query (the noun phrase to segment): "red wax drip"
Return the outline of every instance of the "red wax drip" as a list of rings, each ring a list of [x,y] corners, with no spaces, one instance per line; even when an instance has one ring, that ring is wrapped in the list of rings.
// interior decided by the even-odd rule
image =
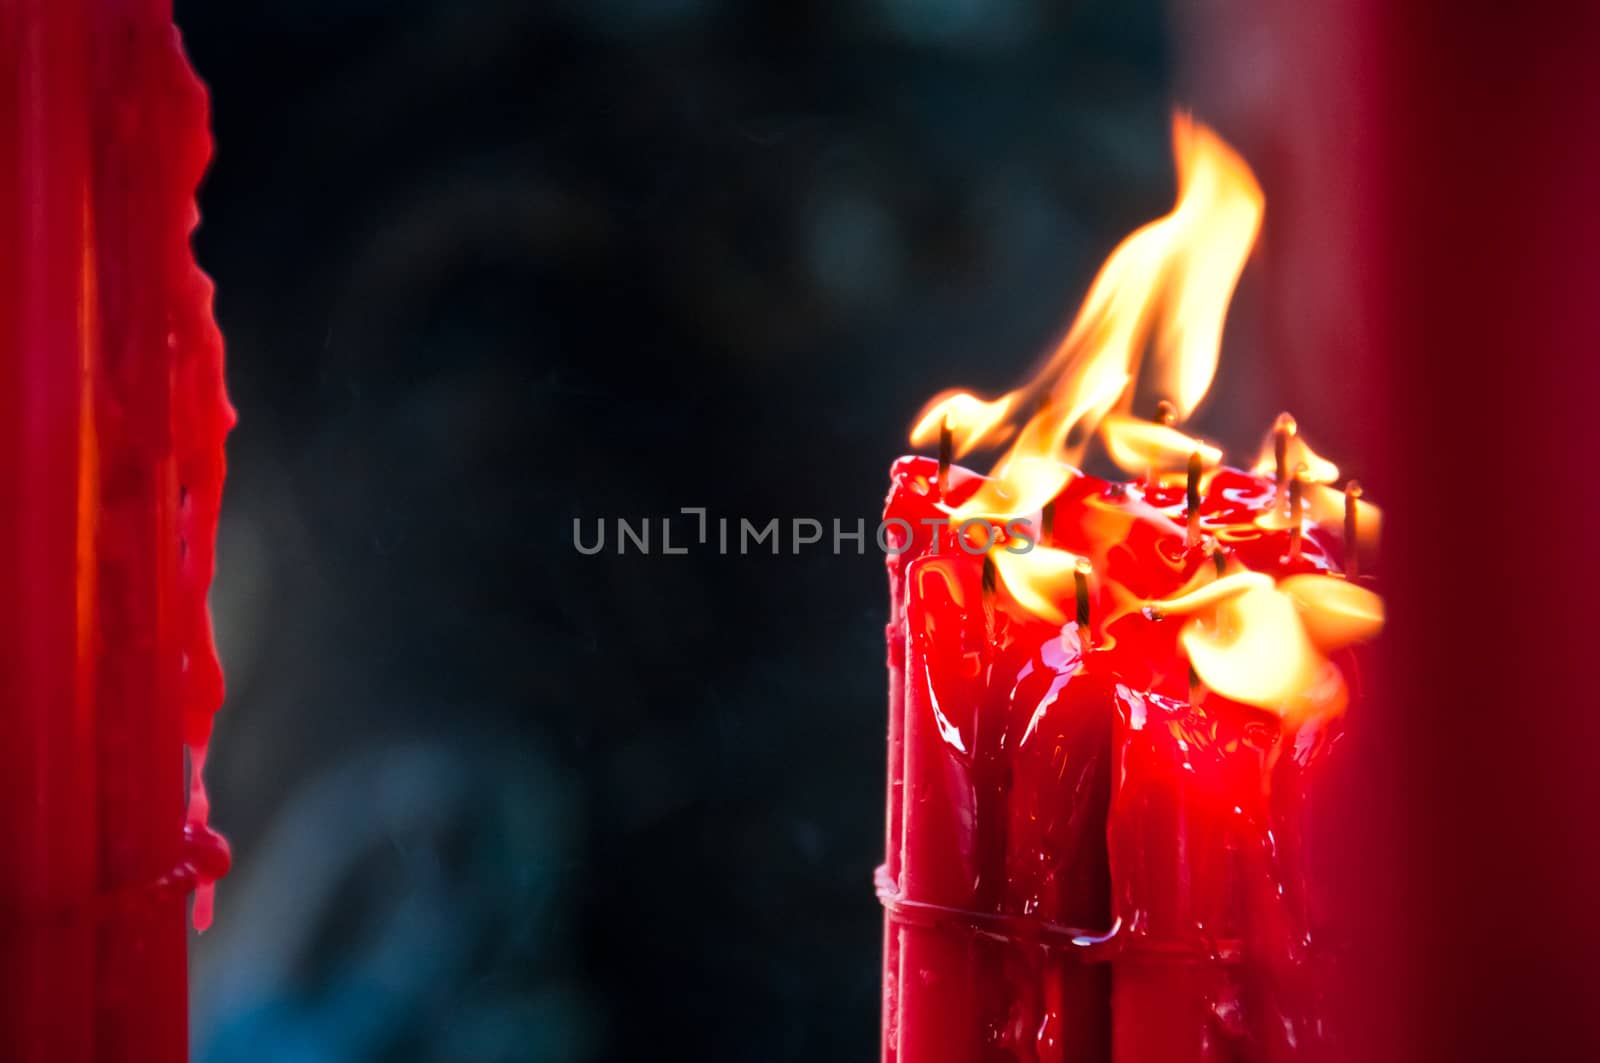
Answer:
[[[1263,529],[1255,520],[1273,510],[1273,482],[1229,468],[1213,474],[1198,508],[1199,543],[1189,544],[1187,491],[1074,477],[1053,502],[1054,546],[1092,559],[1093,651],[1085,654],[1077,625],[1042,622],[1013,603],[1002,588],[984,599],[980,559],[947,542],[940,551],[925,520],[940,517],[936,462],[908,457],[895,464],[885,513],[912,526],[909,549],[888,559],[891,586],[888,847],[878,886],[887,908],[884,983],[884,1059],[908,1063],[996,1060],[1150,1063],[1328,1055],[1319,1002],[1323,957],[1313,945],[1301,826],[1305,787],[1337,729],[1333,724],[1288,731],[1277,716],[1191,687],[1188,666],[1176,643],[1179,625],[1119,606],[1109,582],[1148,600],[1173,595],[1224,549],[1237,564],[1274,575],[1339,570],[1340,535],[1309,526],[1291,562],[1288,530]],[[958,504],[976,490],[982,478],[953,466],[946,504]]]
[[[212,156],[208,100],[203,86],[191,72],[174,33],[169,52],[174,74],[188,91],[177,97],[185,106],[179,121],[187,133],[167,191],[183,207],[187,218],[181,241],[175,240],[167,259],[172,272],[173,446],[179,486],[178,532],[180,541],[177,602],[182,669],[179,692],[192,771],[186,837],[195,840],[186,863],[195,868],[197,884],[193,917],[196,928],[204,930],[211,921],[213,884],[228,865],[197,854],[227,847],[208,827],[209,805],[202,777],[214,714],[224,698],[223,675],[214,640],[208,597],[215,570],[215,548],[226,463],[223,441],[237,419],[226,393],[223,371],[223,342],[213,315],[213,285],[194,260],[187,241],[199,219],[193,193]]]
[[[12,1062],[182,1061],[187,1053],[185,899],[196,889],[195,923],[209,921],[209,884],[227,869],[227,846],[205,826],[206,804],[199,774],[222,684],[206,608],[223,471],[222,440],[234,418],[223,391],[221,342],[211,316],[211,287],[193,262],[194,190],[210,155],[205,93],[188,67],[171,22],[170,0],[0,2],[0,68],[12,73],[12,91],[0,94],[0,450],[0,720],[0,980],[0,1057]],[[183,787],[185,747],[193,754],[191,795]]]

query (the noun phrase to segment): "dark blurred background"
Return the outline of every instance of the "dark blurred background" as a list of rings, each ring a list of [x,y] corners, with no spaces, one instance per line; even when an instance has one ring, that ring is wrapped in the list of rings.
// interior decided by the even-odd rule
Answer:
[[[877,1051],[880,916],[870,879],[882,849],[884,596],[880,557],[812,548],[784,556],[579,556],[572,520],[659,518],[704,505],[713,516],[873,520],[912,415],[938,389],[1009,387],[1064,328],[1097,265],[1122,235],[1170,206],[1168,115],[1180,74],[1161,5],[1153,0],[885,0],[766,6],[721,0],[257,0],[224,4],[179,0],[177,17],[213,100],[217,161],[201,192],[200,262],[213,276],[238,410],[214,604],[230,688],[209,767],[217,822],[235,843],[236,869],[219,890],[217,927],[195,943],[195,1055],[201,1060],[866,1060]],[[1259,282],[1247,276],[1231,326],[1224,382],[1237,400],[1204,424],[1236,447],[1252,444],[1272,411],[1250,373]]]

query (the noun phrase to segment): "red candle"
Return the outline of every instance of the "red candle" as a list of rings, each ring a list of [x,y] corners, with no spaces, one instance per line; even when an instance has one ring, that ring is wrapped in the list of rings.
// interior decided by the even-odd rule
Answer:
[[[9,0],[0,4],[0,67],[14,76],[0,99],[0,323],[0,507],[0,712],[7,740],[0,748],[0,902],[7,928],[0,942],[0,1057],[17,1061],[180,1060],[187,1056],[184,900],[227,868],[226,847],[207,828],[198,768],[222,685],[205,610],[223,468],[222,439],[233,418],[222,388],[220,341],[210,315],[210,287],[189,254],[194,189],[209,155],[204,93],[186,65],[165,3]],[[192,799],[184,787],[186,745],[194,755]],[[196,905],[196,923],[209,919],[208,901]]]
[[[1116,693],[1115,787],[1109,823],[1116,910],[1123,926],[1114,977],[1115,1061],[1155,1061],[1332,1058],[1318,985],[1326,970],[1309,908],[1302,818],[1308,784],[1338,732],[1339,685],[1327,689],[1330,711],[1287,717],[1223,697],[1188,678],[1176,682],[1170,673],[1162,683],[1119,686]],[[1230,543],[1225,560],[1236,571],[1288,578],[1277,585],[1302,593],[1306,575],[1334,572],[1342,547],[1329,527],[1273,528],[1277,489],[1273,481],[1223,469],[1212,480],[1197,513],[1200,531]],[[1123,622],[1125,649],[1145,659],[1183,656],[1158,628],[1174,622],[1142,613]],[[1119,669],[1133,677],[1137,663]]]
[[[941,495],[937,465],[925,459],[907,459],[896,465],[886,517],[899,538],[890,559],[893,617],[889,632],[892,693],[888,855],[878,885],[890,912],[886,924],[884,1057],[902,1060],[1008,1058],[1063,1060],[1104,1057],[1109,1040],[1109,972],[1087,961],[1110,920],[1104,822],[1109,792],[1110,688],[1082,668],[1083,648],[1076,635],[1017,610],[985,582],[984,560],[921,522],[938,518],[937,501],[959,503],[979,482],[964,470],[951,470],[949,493]]]
[[[1254,473],[1221,467],[1221,451],[1177,431],[1210,382],[1225,303],[1259,224],[1261,198],[1245,165],[1207,131],[1179,119],[1180,206],[1130,238],[1107,262],[1069,336],[1035,382],[995,401],[950,394],[933,402],[913,431],[914,443],[940,436],[942,460],[904,459],[895,466],[885,520],[891,555],[889,853],[878,884],[888,910],[883,1054],[902,1063],[996,1059],[1177,1063],[1238,1058],[1331,1058],[1301,826],[1308,784],[1336,736],[1348,699],[1348,667],[1328,655],[1375,632],[1383,616],[1376,595],[1341,574],[1376,527],[1376,509],[1331,485],[1340,472],[1305,445],[1287,414],[1271,430]],[[1168,395],[1158,424],[1117,413],[1150,335]],[[1101,480],[1073,467],[1096,432],[1110,458],[1140,477],[1129,484]],[[949,465],[950,453],[1011,438],[1011,448],[988,478]]]

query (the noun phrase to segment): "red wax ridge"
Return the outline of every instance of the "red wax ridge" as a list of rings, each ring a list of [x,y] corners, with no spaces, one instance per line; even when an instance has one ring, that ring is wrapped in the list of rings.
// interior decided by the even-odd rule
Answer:
[[[179,687],[186,741],[191,751],[192,782],[188,813],[190,853],[226,852],[225,842],[206,827],[210,808],[202,778],[213,717],[224,697],[224,679],[213,636],[208,596],[215,569],[215,547],[225,468],[224,439],[237,420],[224,386],[223,341],[213,315],[213,284],[196,264],[189,241],[199,219],[194,193],[212,157],[208,96],[185,57],[177,32],[173,29],[167,58],[175,105],[180,107],[169,182],[163,192],[182,204],[180,214],[189,220],[184,231],[172,233],[172,244],[164,258],[170,277],[167,290],[172,293],[170,346],[174,361],[172,420],[173,444],[181,502],[178,514],[178,533],[181,541],[178,604],[183,667]],[[228,860],[207,857],[192,859],[197,883],[193,919],[196,929],[206,929],[212,918],[212,883],[226,871]]]

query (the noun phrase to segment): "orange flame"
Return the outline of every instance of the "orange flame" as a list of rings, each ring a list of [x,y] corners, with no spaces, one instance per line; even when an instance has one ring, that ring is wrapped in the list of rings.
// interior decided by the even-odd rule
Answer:
[[[1153,469],[1157,471],[1184,467],[1193,454],[1200,454],[1202,468],[1211,469],[1219,466],[1223,458],[1221,450],[1165,425],[1111,413],[1102,421],[1101,429],[1108,456],[1119,468],[1131,473],[1140,473]]]
[[[958,391],[943,393],[923,408],[911,433],[913,444],[926,447],[947,429],[956,457],[983,446],[1010,445],[965,503],[943,507],[954,520],[1031,518],[1052,501],[1075,475],[1087,445],[1098,436],[1112,461],[1128,472],[1150,476],[1187,468],[1196,455],[1207,478],[1223,461],[1222,451],[1177,429],[1204,399],[1216,371],[1227,307],[1260,228],[1265,198],[1247,164],[1211,130],[1179,112],[1172,123],[1179,192],[1172,212],[1132,233],[1112,252],[1093,281],[1073,325],[1032,380],[993,400]],[[1342,713],[1348,695],[1341,674],[1325,654],[1376,634],[1383,624],[1383,604],[1375,594],[1337,576],[1299,575],[1282,580],[1227,562],[1201,567],[1173,597],[1145,605],[1147,617],[1182,617],[1179,640],[1198,678],[1220,695],[1297,719]],[[996,574],[1018,606],[1052,623],[1062,623],[1094,572],[1113,572],[1109,554],[1126,537],[1129,510],[1088,504],[1080,518],[1091,558],[1041,545],[1025,553],[990,550]],[[1280,481],[1281,500],[1299,499],[1302,504],[1276,506],[1257,523],[1279,528],[1295,518],[1354,532],[1361,554],[1377,535],[1380,513],[1358,495],[1331,488],[1340,470],[1307,446],[1287,414],[1278,423],[1254,469],[1261,476],[1298,480],[1292,492]],[[1144,371],[1163,400],[1160,423],[1129,416],[1133,385]],[[1137,612],[1143,602],[1114,579],[1097,588],[1112,620]],[[1191,514],[1188,545],[1198,545]]]
[[[955,457],[962,457],[983,443],[1003,439],[1014,429],[1005,420],[1016,400],[1018,393],[1014,392],[988,403],[968,393],[952,391],[941,394],[929,403],[911,433],[911,443],[921,448],[937,441],[942,429],[947,426],[951,431]]]
[[[1385,622],[1383,600],[1372,591],[1342,579],[1319,574],[1302,574],[1286,578],[1278,584],[1278,589],[1294,601],[1309,638],[1320,650],[1330,651],[1375,637]]]
[[[1211,689],[1238,702],[1281,711],[1320,674],[1323,659],[1308,637],[1296,611],[1293,599],[1272,587],[1257,586],[1223,599],[1213,608],[1187,621],[1179,638],[1196,673]]]
[[[1325,653],[1375,636],[1384,624],[1382,600],[1375,593],[1337,577],[1312,574],[1292,576],[1276,583],[1263,573],[1243,572],[1216,580],[1183,596],[1151,604],[1151,613],[1162,616],[1189,614],[1179,638],[1197,675],[1210,688],[1231,699],[1298,718],[1312,714],[1328,716],[1343,710],[1346,691]]]
[[[1287,441],[1285,457],[1286,471],[1292,476],[1297,474],[1303,481],[1316,484],[1332,484],[1340,478],[1340,471],[1337,465],[1314,452],[1300,435],[1294,418],[1283,414],[1278,420],[1286,429]],[[1274,478],[1277,474],[1276,434],[1278,429],[1276,425],[1267,435],[1251,471],[1260,476]]]
[[[1053,623],[1065,623],[1068,614],[1056,603],[1073,601],[1075,576],[1086,563],[1084,559],[1066,551],[1038,545],[1026,554],[1013,554],[1001,548],[990,552],[1000,579],[1012,597],[1029,612]]]
[[[1234,597],[1256,590],[1273,587],[1273,579],[1266,574],[1250,571],[1243,571],[1209,582],[1193,591],[1152,604],[1149,609],[1157,616],[1185,615],[1214,607]]]
[[[958,516],[1004,519],[1025,515],[1053,496],[1073,473],[1071,467],[1049,472],[1045,463],[1070,466],[1080,462],[1084,446],[1107,414],[1126,401],[1147,342],[1151,347],[1151,372],[1180,419],[1189,416],[1204,396],[1215,372],[1226,309],[1260,226],[1265,201],[1253,174],[1241,158],[1210,129],[1179,112],[1172,123],[1180,191],[1174,211],[1136,231],[1114,250],[1091,285],[1076,321],[1036,377],[1021,388],[991,401],[962,392],[940,395],[920,413],[912,433],[913,444],[927,445],[948,422],[957,454],[1016,435],[988,485],[959,510]],[[1124,429],[1114,445],[1123,454],[1133,445]],[[1014,419],[1029,409],[1038,411],[1017,431]],[[1186,441],[1178,462],[1186,461],[1193,447]],[[1164,441],[1144,441],[1165,452]]]
[[[1224,321],[1237,281],[1257,235],[1264,210],[1264,196],[1246,163],[1208,128],[1179,113],[1174,122],[1174,139],[1180,191],[1179,204],[1171,217],[1175,223],[1172,272],[1166,293],[1166,307],[1158,337],[1159,364],[1166,386],[1161,390],[1175,403],[1180,420],[1189,417],[1208,391],[1217,367]]]

